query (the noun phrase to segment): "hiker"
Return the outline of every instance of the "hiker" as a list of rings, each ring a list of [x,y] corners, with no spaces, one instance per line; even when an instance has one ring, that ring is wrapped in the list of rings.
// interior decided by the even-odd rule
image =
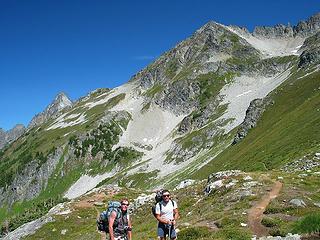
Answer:
[[[178,219],[179,215],[177,205],[177,203],[170,198],[170,192],[167,190],[163,190],[162,193],[162,201],[156,204],[155,212],[157,220],[159,221],[158,226],[157,233],[160,240],[166,240],[166,235],[168,235],[169,240],[175,240],[177,236],[175,229],[176,221]]]
[[[131,221],[129,216],[129,212],[127,211],[129,204],[129,203],[128,199],[122,199],[120,209],[121,209],[120,214],[121,215],[117,217],[118,213],[116,211],[112,211],[109,218],[109,225],[108,223],[110,240],[132,240],[131,231],[132,230]]]

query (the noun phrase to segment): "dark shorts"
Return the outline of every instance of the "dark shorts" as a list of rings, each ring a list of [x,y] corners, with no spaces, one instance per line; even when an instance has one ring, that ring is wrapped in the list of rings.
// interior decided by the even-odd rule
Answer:
[[[162,237],[169,236],[169,232],[170,230],[170,238],[176,238],[177,236],[176,232],[173,225],[164,224],[162,223],[158,223],[157,235],[160,237]]]

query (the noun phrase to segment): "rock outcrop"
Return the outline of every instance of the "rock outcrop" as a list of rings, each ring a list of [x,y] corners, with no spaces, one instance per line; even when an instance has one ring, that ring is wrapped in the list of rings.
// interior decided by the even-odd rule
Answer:
[[[233,141],[233,145],[238,143],[244,138],[247,136],[249,130],[253,128],[257,125],[257,123],[261,117],[267,106],[273,102],[270,99],[266,98],[264,99],[256,99],[251,102],[246,112],[246,115],[244,120],[240,125],[238,129],[237,133]]]
[[[272,27],[260,26],[262,27],[256,27],[253,32],[253,36],[260,38],[266,38],[270,39],[275,38],[280,38],[301,37],[307,37],[312,35],[316,33],[320,30],[320,13],[317,13],[309,18],[308,20],[304,21],[300,21],[297,25],[292,27],[290,24],[286,25],[280,24],[278,24]]]
[[[37,114],[30,122],[28,126],[28,129],[30,129],[43,123],[50,119],[57,117],[61,112],[64,109],[68,108],[72,106],[72,101],[63,93],[61,93],[57,95],[52,103],[46,108],[44,112]]]
[[[28,200],[32,199],[40,194],[40,192],[46,188],[48,180],[56,167],[63,153],[63,149],[61,147],[51,154],[47,156],[47,161],[41,165],[37,159],[32,160],[24,169],[21,173],[16,175],[13,180],[11,184],[5,188],[0,186],[0,206],[3,206],[4,203],[8,203],[10,207],[14,202],[19,201]]]
[[[5,132],[5,131],[0,128],[0,150],[8,144],[9,144],[19,138],[26,130],[25,126],[21,124],[17,124],[15,127]]]
[[[303,46],[302,47],[303,51],[299,59],[298,67],[303,68],[308,67],[314,65],[320,64],[320,32],[318,32],[318,33],[306,39],[306,40]]]

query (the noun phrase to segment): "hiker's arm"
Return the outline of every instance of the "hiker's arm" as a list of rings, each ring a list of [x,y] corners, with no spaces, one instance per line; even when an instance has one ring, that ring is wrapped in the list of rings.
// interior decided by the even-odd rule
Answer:
[[[113,228],[114,222],[116,218],[116,214],[117,216],[116,212],[112,211],[109,218],[109,227],[108,225],[109,229],[109,232],[110,240],[114,240],[114,235]]]
[[[160,214],[156,214],[156,219],[160,222],[166,224],[170,224],[170,220],[165,219],[160,216]]]
[[[128,232],[128,239],[131,240],[132,238],[132,228],[131,219],[129,216],[128,222],[128,226],[130,229]]]
[[[178,209],[176,208],[174,209],[173,210],[173,217],[174,217],[172,221],[172,224],[175,225],[176,225],[176,221],[179,217]]]
[[[174,220],[176,220],[180,217],[179,216],[178,208],[174,208],[176,209],[173,209]]]

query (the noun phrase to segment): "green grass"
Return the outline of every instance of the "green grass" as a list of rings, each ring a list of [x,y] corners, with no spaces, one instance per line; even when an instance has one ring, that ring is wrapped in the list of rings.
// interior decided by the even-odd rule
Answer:
[[[55,222],[52,222],[45,225],[38,231],[33,235],[28,236],[22,239],[28,240],[41,239],[46,240],[67,239],[65,240],[71,239],[69,240],[77,239],[81,240],[94,239],[99,239],[100,235],[96,230],[95,232],[96,226],[96,222],[95,224],[97,213],[95,209],[80,209],[82,210],[77,210],[71,215],[67,218],[64,216],[55,216]],[[63,230],[67,230],[64,236],[61,232]]]
[[[258,123],[257,127],[249,131],[248,136],[241,142],[228,148],[211,162],[200,170],[200,175],[206,176],[209,172],[227,169],[240,169],[248,171],[276,169],[291,161],[308,153],[316,151],[320,145],[320,116],[318,111],[320,103],[320,93],[318,89],[320,74],[317,73],[298,80],[294,78],[290,79],[275,90],[271,96],[274,101],[274,105],[269,106]]]
[[[148,89],[143,95],[147,97],[152,98],[157,94],[161,92],[164,88],[164,86],[160,84],[155,84],[153,87]]]
[[[166,75],[168,79],[172,79],[176,74],[177,71],[179,67],[179,64],[177,59],[174,59],[172,60],[168,63],[166,64],[165,71],[165,75]]]
[[[316,213],[312,213],[305,216],[295,224],[294,231],[294,232],[301,233],[316,233],[320,238],[320,213],[318,212],[314,212]]]
[[[39,218],[45,214],[53,207],[59,203],[65,201],[61,198],[57,198],[53,199],[51,198],[44,201],[34,201],[26,203],[22,203],[21,205],[16,203],[14,207],[15,214],[6,219],[8,228],[3,225],[2,225],[1,229],[0,236],[7,230],[12,231],[14,230],[23,224],[34,220]],[[29,207],[25,206],[29,205]]]

